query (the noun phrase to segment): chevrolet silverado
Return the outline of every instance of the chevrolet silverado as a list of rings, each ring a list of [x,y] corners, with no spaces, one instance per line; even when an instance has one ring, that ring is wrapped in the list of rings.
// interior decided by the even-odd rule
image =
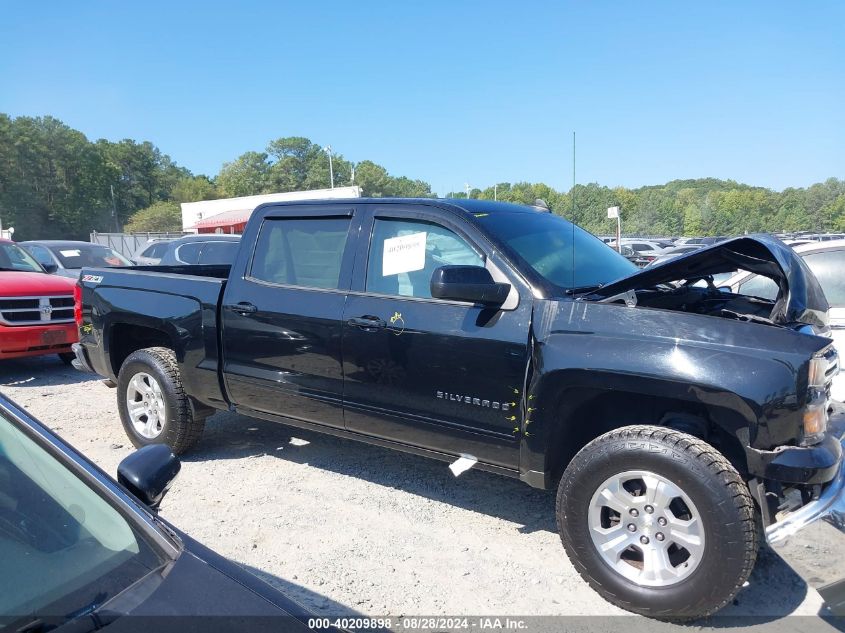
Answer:
[[[843,602],[843,565],[807,559],[805,544],[821,537],[843,556],[842,446],[830,414],[829,383],[838,370],[838,356],[829,338],[828,305],[818,282],[801,258],[779,240],[765,235],[734,238],[641,271],[601,241],[546,208],[476,200],[355,199],[264,205],[253,212],[232,266],[164,266],[133,269],[85,269],[82,276],[77,363],[114,383],[123,427],[136,447],[162,442],[183,453],[200,440],[205,419],[217,410],[228,410],[472,466],[557,491],[556,517],[564,548],[578,571],[605,599],[628,610],[658,618],[696,618],[727,605],[750,575],[762,537],[798,568],[809,563],[811,579],[834,610]],[[773,301],[716,288],[712,276],[740,269],[770,277],[779,289]]]

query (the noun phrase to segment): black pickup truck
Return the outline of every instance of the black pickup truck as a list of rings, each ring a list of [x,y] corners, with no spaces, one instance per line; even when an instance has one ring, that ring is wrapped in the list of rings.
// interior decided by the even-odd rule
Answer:
[[[205,418],[222,409],[378,444],[518,478],[537,488],[557,489],[557,521],[566,552],[583,577],[608,600],[624,608],[654,617],[693,618],[717,611],[741,589],[754,565],[762,529],[773,547],[812,569],[813,580],[833,607],[843,600],[843,566],[808,561],[803,541],[820,538],[842,553],[842,446],[830,418],[829,386],[839,359],[828,338],[827,303],[814,275],[786,244],[767,236],[738,237],[642,271],[588,233],[545,208],[474,200],[355,199],[260,206],[251,216],[232,267],[153,267],[83,270],[78,295],[77,364],[115,383],[124,430],[136,446],[163,442],[182,453],[200,440]],[[781,289],[776,301],[734,294],[714,286],[712,275],[742,268],[772,278]]]

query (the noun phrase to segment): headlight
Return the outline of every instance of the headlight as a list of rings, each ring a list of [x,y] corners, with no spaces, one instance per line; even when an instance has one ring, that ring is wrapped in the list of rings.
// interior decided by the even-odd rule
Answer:
[[[813,388],[824,389],[826,382],[826,374],[828,367],[828,362],[826,358],[822,357],[814,357],[809,361],[808,388]]]
[[[802,439],[801,444],[806,446],[818,443],[823,439],[826,431],[828,416],[828,401],[826,389],[827,375],[830,364],[827,358],[823,356],[815,356],[809,360],[808,375],[808,403],[804,411],[803,418]]]

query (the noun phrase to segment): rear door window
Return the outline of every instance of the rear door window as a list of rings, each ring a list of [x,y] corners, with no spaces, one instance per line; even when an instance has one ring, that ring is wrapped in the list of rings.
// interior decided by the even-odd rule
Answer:
[[[206,243],[204,242],[188,242],[178,247],[175,254],[177,260],[185,264],[193,265],[199,263],[199,258],[201,250]]]
[[[232,265],[239,247],[239,242],[235,241],[217,241],[215,242],[208,242],[202,249],[199,258],[199,263],[209,265],[213,264],[222,265]]]
[[[266,218],[261,228],[255,250],[250,276],[255,279],[271,283],[324,289],[339,289],[343,257],[347,244],[351,219],[347,217],[328,217],[307,218]]]

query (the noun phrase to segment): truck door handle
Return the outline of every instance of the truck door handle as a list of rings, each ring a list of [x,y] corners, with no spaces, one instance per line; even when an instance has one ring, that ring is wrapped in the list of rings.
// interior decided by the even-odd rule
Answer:
[[[347,322],[348,325],[358,327],[365,331],[372,332],[386,327],[386,323],[384,320],[374,316],[367,315],[360,317],[350,318]]]
[[[255,314],[258,310],[256,306],[250,303],[246,302],[241,302],[241,303],[226,305],[225,307],[235,312],[242,314]]]

